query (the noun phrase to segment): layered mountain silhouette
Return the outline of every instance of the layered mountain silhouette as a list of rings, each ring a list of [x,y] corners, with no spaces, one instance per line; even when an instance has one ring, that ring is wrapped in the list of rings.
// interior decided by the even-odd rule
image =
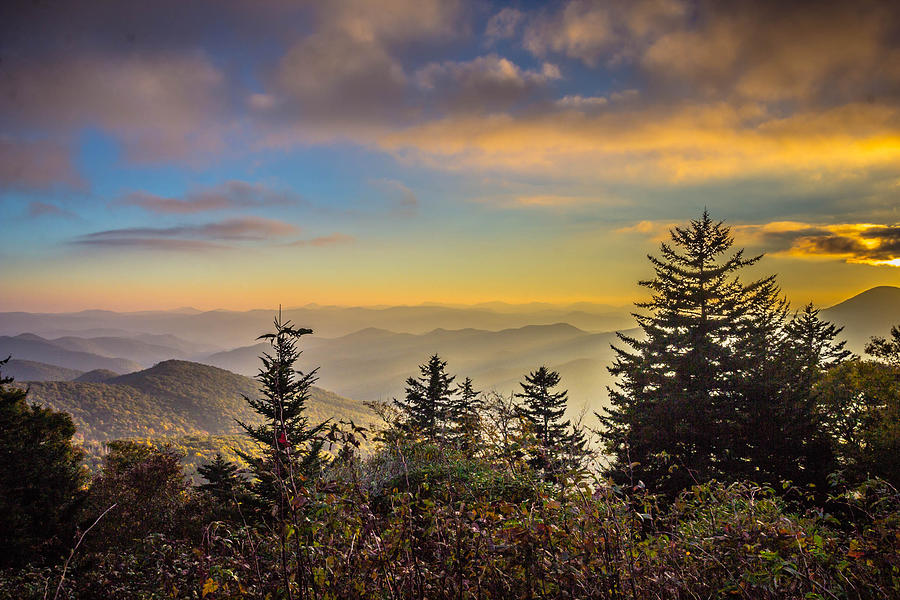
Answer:
[[[479,389],[513,393],[525,374],[543,364],[560,371],[563,386],[570,390],[570,413],[598,410],[606,399],[606,386],[612,383],[607,371],[614,355],[609,345],[617,342],[611,329],[635,326],[623,309],[587,304],[556,307],[537,303],[517,306],[489,303],[471,307],[424,306],[412,307],[351,308],[312,306],[283,311],[296,325],[314,328],[315,335],[302,338],[300,368],[307,370],[319,367],[320,385],[340,395],[361,400],[387,400],[403,393],[405,378],[419,374],[416,367],[436,352],[449,362],[448,369],[460,377],[471,376]],[[94,403],[92,423],[102,417],[98,397],[118,398],[105,404],[108,409],[125,406],[142,417],[121,431],[159,428],[160,408],[174,418],[170,426],[188,431],[227,431],[236,407],[219,406],[226,418],[200,417],[218,404],[216,388],[227,390],[232,399],[256,385],[245,377],[257,373],[260,354],[269,349],[268,344],[251,343],[260,333],[270,330],[274,311],[201,311],[187,310],[132,313],[93,311],[65,314],[0,313],[0,343],[0,358],[14,355],[4,371],[23,381],[77,381],[57,385],[56,402],[63,402],[61,394],[77,392]],[[868,290],[821,312],[821,317],[843,326],[849,349],[859,354],[872,335],[887,335],[892,325],[900,324],[900,287],[882,286]],[[213,376],[198,367],[181,368],[184,359],[233,372]],[[82,386],[102,384],[119,387],[95,388],[88,394]],[[35,393],[48,394],[54,386],[35,386]],[[359,410],[359,404],[348,401],[347,411]],[[194,390],[178,395],[175,389]],[[344,407],[334,396],[332,404]]]
[[[490,331],[469,328],[456,330],[436,329],[424,334],[397,333],[381,329],[370,328],[333,339],[308,337],[301,343],[304,353],[301,358],[305,365],[319,366],[320,384],[342,395],[369,400],[386,400],[403,394],[406,377],[418,375],[417,365],[426,361],[431,354],[437,353],[448,362],[448,371],[462,378],[470,376],[478,388],[506,393],[519,389],[518,384],[528,372],[544,364],[561,372],[564,386],[570,390],[570,409],[574,414],[586,406],[590,410],[597,410],[606,398],[605,387],[610,381],[606,368],[612,358],[611,344],[617,339],[614,333],[590,333],[564,323],[549,325],[532,325],[520,328]],[[244,374],[254,373],[259,362],[257,356],[267,348],[263,343],[208,356],[204,361]]]
[[[87,371],[95,369],[107,369],[121,374],[142,369],[142,364],[131,359],[98,354],[79,349],[70,341],[60,344],[30,333],[25,333],[13,337],[9,336],[0,336],[0,354],[4,357],[11,355],[17,360],[29,360],[80,371]]]
[[[119,313],[108,311],[84,311],[76,313],[38,314],[20,312],[0,314],[0,335],[14,335],[27,332],[50,338],[73,336],[96,338],[103,337],[127,338],[176,349],[186,357],[245,345],[263,332],[271,330],[275,310],[254,310],[241,312],[217,310],[202,312],[169,311],[130,313]],[[633,326],[628,307],[622,308],[584,303],[562,307],[540,304],[518,306],[495,303],[474,307],[420,306],[378,307],[352,307],[310,306],[285,310],[282,315],[296,324],[313,329],[321,337],[338,337],[370,327],[422,335],[437,328],[452,329],[474,328],[493,331],[530,325],[543,325],[564,322],[587,331],[598,332]]]

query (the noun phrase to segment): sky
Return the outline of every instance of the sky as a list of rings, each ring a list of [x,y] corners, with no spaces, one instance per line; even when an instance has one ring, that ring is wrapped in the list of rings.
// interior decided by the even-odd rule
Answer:
[[[3,2],[0,23],[0,310],[64,311],[88,309],[141,310],[183,307],[241,309],[320,304],[359,305],[503,302],[594,302],[624,306],[647,295],[637,282],[653,275],[646,254],[655,252],[669,229],[708,211],[732,227],[736,246],[766,255],[751,275],[775,273],[789,300],[827,306],[875,285],[900,285],[900,4],[893,2],[732,2],[661,0],[496,3],[476,0],[364,0],[71,1]]]

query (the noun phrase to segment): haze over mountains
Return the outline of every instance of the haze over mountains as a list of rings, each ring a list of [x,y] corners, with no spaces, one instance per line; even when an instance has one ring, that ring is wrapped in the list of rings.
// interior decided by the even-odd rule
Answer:
[[[628,309],[585,304],[570,306],[488,304],[471,307],[426,306],[377,308],[306,307],[284,311],[285,318],[316,331],[302,340],[303,355],[298,366],[305,371],[319,366],[319,386],[354,401],[383,400],[402,394],[406,377],[418,374],[416,366],[436,352],[448,362],[448,371],[461,377],[471,376],[479,390],[514,391],[525,373],[543,364],[560,371],[564,387],[570,390],[570,415],[601,408],[610,379],[606,369],[613,357],[614,331],[635,327]],[[270,330],[273,311],[259,310],[240,312],[179,310],[164,312],[122,313],[91,311],[69,314],[0,313],[0,354],[15,357],[4,371],[23,381],[82,379],[81,383],[108,383],[112,376],[138,371],[170,359],[187,360],[214,366],[249,377],[256,373],[265,344],[253,343],[259,334]],[[843,335],[852,351],[860,353],[871,335],[887,335],[891,326],[900,323],[900,287],[882,286],[864,292],[821,312],[822,318],[847,326]]]
[[[0,335],[36,334],[46,338],[59,338],[65,336],[92,337],[124,337],[149,344],[173,347],[186,354],[208,353],[248,345],[261,333],[270,330],[275,310],[255,310],[240,312],[217,310],[204,312],[181,309],[174,311],[124,313],[96,310],[68,313],[39,314],[20,312],[0,313]],[[491,304],[466,307],[429,306],[363,307],[308,306],[283,310],[283,318],[312,329],[320,337],[338,337],[371,327],[397,332],[420,334],[440,328],[447,329],[475,328],[493,331],[524,326],[566,323],[588,331],[598,332],[633,326],[628,307],[623,308],[583,303],[560,307],[538,303],[523,305]]]
[[[569,391],[571,412],[576,413],[586,405],[596,409],[604,397],[608,377],[605,368],[613,358],[610,345],[615,339],[614,332],[590,333],[564,323],[550,325],[532,325],[519,328],[490,331],[469,328],[456,330],[437,329],[423,334],[397,333],[381,329],[371,328],[336,338],[310,338],[304,344],[304,359],[307,364],[319,366],[320,385],[337,393],[354,398],[385,400],[403,394],[406,377],[419,374],[416,367],[435,352],[448,362],[448,371],[462,377],[470,376],[481,390],[494,389],[505,394],[516,389],[524,374],[544,363],[560,372]],[[206,362],[238,373],[251,374],[256,371],[259,354],[266,349],[264,344],[257,344],[209,356]]]

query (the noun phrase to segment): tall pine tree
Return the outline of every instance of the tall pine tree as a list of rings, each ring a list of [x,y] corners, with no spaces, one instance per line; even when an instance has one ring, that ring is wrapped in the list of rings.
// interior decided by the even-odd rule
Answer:
[[[282,321],[280,315],[274,322],[275,331],[257,338],[271,343],[272,351],[263,354],[260,358],[262,365],[256,377],[260,385],[260,398],[244,397],[245,401],[262,417],[260,424],[238,423],[244,430],[263,450],[263,459],[239,453],[249,463],[257,480],[254,489],[264,502],[283,504],[289,489],[296,489],[300,479],[316,475],[321,467],[323,441],[320,435],[327,423],[311,426],[305,413],[310,394],[310,389],[316,380],[317,368],[305,374],[294,367],[301,353],[297,346],[298,339],[313,332],[309,329],[296,328],[289,322]]]
[[[617,356],[609,372],[619,378],[616,388],[610,389],[610,405],[600,417],[605,429],[602,436],[614,461],[609,470],[614,477],[634,476],[657,489],[674,493],[696,481],[729,477],[746,466],[749,422],[748,415],[757,414],[753,406],[765,401],[757,390],[750,390],[750,384],[770,365],[765,356],[774,349],[774,337],[785,309],[773,276],[744,284],[737,274],[757,262],[762,256],[746,258],[742,250],[732,252],[733,238],[723,222],[714,222],[705,210],[701,217],[671,231],[671,243],[660,244],[661,257],[649,256],[656,277],[639,283],[651,291],[651,300],[636,304],[648,314],[635,314],[643,336],[618,335],[625,347],[613,347]]]
[[[745,475],[762,483],[776,484],[787,479],[799,485],[813,484],[817,490],[825,491],[828,475],[836,466],[835,457],[818,409],[819,402],[816,387],[826,371],[838,365],[852,354],[844,348],[845,342],[836,340],[842,329],[819,318],[817,309],[810,303],[795,313],[777,333],[771,355],[758,362],[762,367],[756,376],[750,377],[749,395],[756,393],[758,413],[746,419],[745,437],[755,443],[749,447],[752,460],[744,462],[752,467]]]
[[[420,374],[419,378],[409,377],[406,382],[405,399],[394,399],[395,404],[402,414],[404,419],[403,426],[407,431],[421,435],[432,441],[441,441],[444,437],[447,414],[453,392],[453,383],[455,376],[448,375],[445,370],[447,363],[435,354],[424,364],[419,366]]]

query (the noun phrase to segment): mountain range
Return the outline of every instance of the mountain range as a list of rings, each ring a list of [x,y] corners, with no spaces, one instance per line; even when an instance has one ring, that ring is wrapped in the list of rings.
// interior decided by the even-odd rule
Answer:
[[[310,306],[283,311],[296,325],[313,327],[317,334],[302,338],[300,368],[306,371],[318,367],[319,385],[339,395],[360,400],[386,400],[403,393],[405,378],[418,375],[417,367],[435,352],[448,362],[448,371],[461,378],[470,376],[478,389],[512,393],[525,374],[543,364],[560,371],[563,386],[570,390],[570,415],[599,409],[606,398],[605,387],[611,383],[606,367],[611,363],[616,336],[612,330],[635,327],[625,310],[601,305],[550,306],[539,304],[513,306],[494,303],[470,307],[441,306],[350,308]],[[261,333],[271,329],[272,311],[231,312],[183,310],[165,312],[117,313],[102,311],[47,315],[0,312],[0,349],[0,354],[14,356],[3,371],[23,381],[78,380],[67,385],[128,385],[116,378],[174,358],[214,366],[243,375],[254,375],[267,345],[250,343]],[[850,350],[860,354],[871,335],[888,335],[891,326],[900,323],[900,287],[882,286],[868,290],[821,312],[820,316],[845,327],[842,334]],[[182,424],[177,427],[205,430],[206,424]],[[140,397],[134,396],[135,406],[142,406]]]
[[[453,330],[439,329],[417,335],[371,328],[336,338],[310,338],[302,343],[304,364],[319,366],[320,384],[342,395],[369,400],[385,400],[402,395],[407,377],[419,375],[417,367],[435,353],[448,362],[448,371],[459,378],[471,377],[479,389],[505,393],[519,389],[517,383],[530,371],[544,364],[559,371],[569,392],[571,412],[575,415],[583,408],[597,410],[605,397],[605,385],[610,381],[605,368],[612,358],[611,344],[617,339],[614,333],[590,333],[567,324],[560,323],[551,325],[535,325],[497,331],[470,329]],[[255,372],[265,345],[258,344],[208,356],[206,362],[240,373],[250,374]]]
[[[254,310],[241,312],[218,310],[202,312],[183,310],[127,313],[96,310],[68,313],[41,314],[20,312],[0,313],[0,335],[15,335],[28,332],[47,338],[74,336],[94,338],[105,337],[125,338],[175,348],[188,357],[241,346],[271,328],[275,310]],[[338,337],[370,327],[416,334],[426,333],[436,328],[453,329],[473,328],[493,331],[530,325],[543,325],[564,322],[591,332],[608,331],[634,325],[627,308],[581,303],[576,305],[557,307],[541,304],[519,306],[495,303],[473,307],[419,306],[359,307],[310,306],[283,310],[283,318],[301,326],[313,329],[319,337]]]

